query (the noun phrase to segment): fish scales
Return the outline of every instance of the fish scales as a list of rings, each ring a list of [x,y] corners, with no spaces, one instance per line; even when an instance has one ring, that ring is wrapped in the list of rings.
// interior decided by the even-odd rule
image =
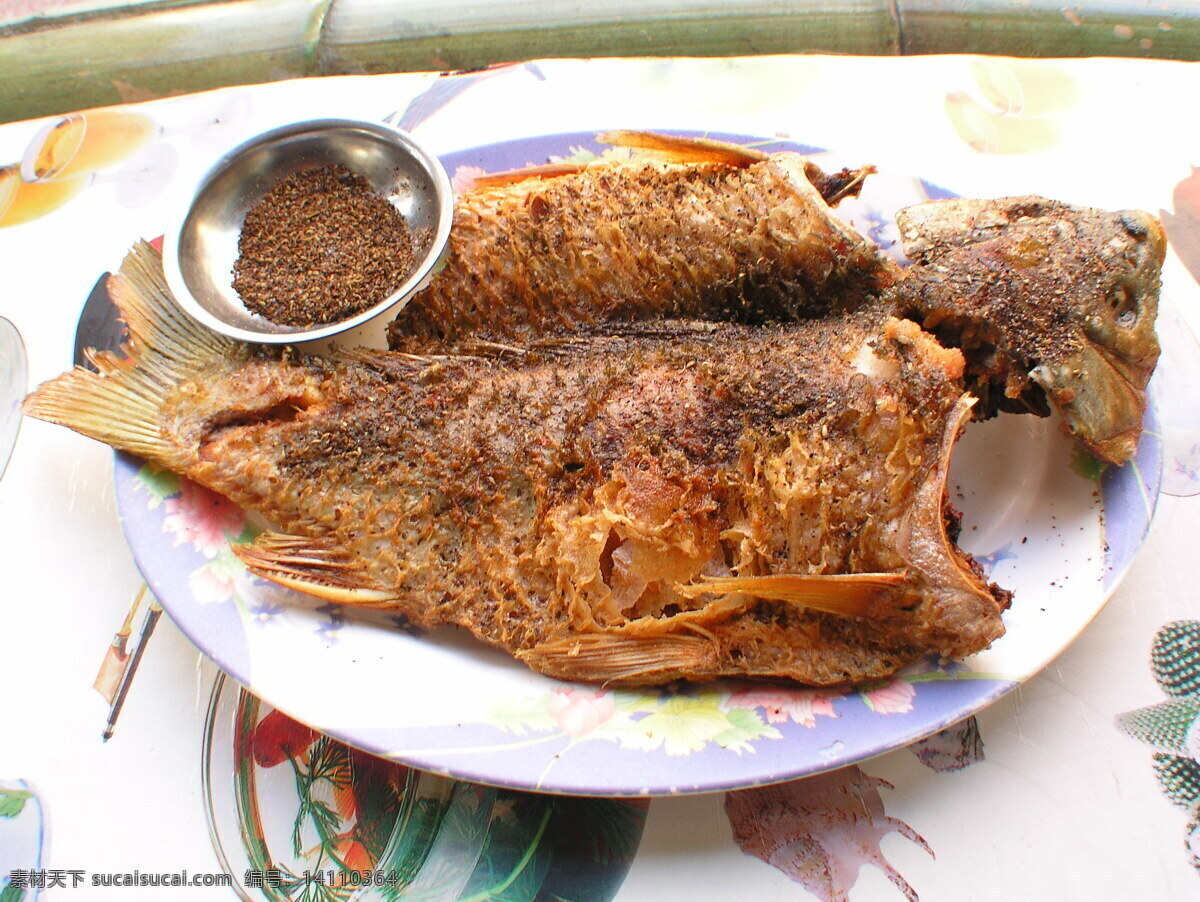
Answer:
[[[962,356],[878,307],[778,328],[663,322],[630,334],[579,335],[508,350],[428,345],[435,353],[359,352],[323,359],[208,339],[210,352],[180,362],[156,349],[163,334],[192,327],[168,304],[156,254],[143,246],[125,265],[113,291],[134,332],[133,366],[100,355],[101,375],[79,370],[41,388],[26,405],[29,412],[124,446],[266,515],[276,529],[237,551],[254,573],[332,600],[396,608],[420,626],[458,625],[554,677],[635,684],[733,675],[789,678],[818,685],[881,676],[930,651],[959,656],[979,650],[1003,632],[999,616],[1008,599],[946,535],[945,482],[949,453],[972,404],[961,392]],[[132,398],[131,423],[153,419],[158,437],[85,412],[111,397]]]
[[[563,165],[506,174],[501,185],[470,189],[458,201],[447,264],[400,314],[388,332],[392,347],[417,352],[429,337],[509,341],[583,330],[598,324],[676,316],[751,323],[790,321],[874,303],[882,295],[898,316],[920,320],[946,344],[961,348],[968,362],[968,386],[981,400],[975,415],[981,419],[1000,411],[1048,414],[1053,407],[1085,449],[1104,462],[1125,463],[1134,453],[1146,407],[1146,386],[1159,354],[1154,328],[1165,237],[1159,221],[1142,211],[1103,211],[1030,196],[989,200],[957,199],[919,204],[897,214],[903,245],[914,264],[904,269],[834,215],[830,206],[859,190],[872,167],[828,175],[797,153],[766,154],[733,145],[622,131],[605,139],[672,162],[635,160],[572,167]]]
[[[395,353],[348,354],[326,360],[252,351],[198,330],[175,313],[153,254],[141,247],[126,264],[116,292],[134,337],[134,367],[100,354],[103,379],[76,373],[38,390],[26,409],[182,472],[271,517],[279,530],[238,551],[254,573],[332,601],[396,607],[420,625],[460,625],[545,673],[566,678],[637,684],[732,675],[784,677],[817,684],[883,676],[929,650],[956,657],[981,649],[1003,632],[999,614],[1009,600],[954,543],[955,518],[944,497],[948,455],[978,393],[985,415],[1015,405],[1039,410],[1038,386],[1092,453],[1117,462],[1136,444],[1148,376],[1157,355],[1153,324],[1162,254],[1161,228],[1146,213],[1090,211],[1035,198],[920,205],[898,217],[913,266],[904,272],[828,212],[839,194],[854,193],[867,170],[828,177],[794,154],[764,155],[722,145],[720,163],[682,149],[688,165],[617,164],[469,192],[458,204],[467,240],[391,330]],[[809,321],[768,328],[666,323],[671,315],[746,322]],[[1015,288],[1001,302],[980,287],[1007,278]]]
[[[515,183],[469,190],[457,201],[446,264],[399,314],[391,330],[393,347],[418,348],[425,338],[478,338],[505,341],[579,329],[607,321],[693,317],[755,323],[854,307],[896,279],[898,267],[884,252],[835,218],[813,179],[824,185],[827,177],[798,153],[781,153],[735,165],[724,162],[671,163],[626,161],[594,165],[554,178],[527,177]]]

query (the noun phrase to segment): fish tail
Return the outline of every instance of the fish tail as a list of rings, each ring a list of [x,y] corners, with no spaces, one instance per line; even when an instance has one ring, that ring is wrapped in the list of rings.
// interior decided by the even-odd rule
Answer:
[[[94,439],[147,458],[161,459],[162,441],[159,428],[158,415],[161,405],[157,396],[157,386],[144,380],[142,374],[111,353],[89,355],[99,373],[78,368],[43,385],[25,400],[22,411],[27,415],[65,426]]]
[[[237,344],[207,329],[184,314],[175,303],[166,284],[160,253],[143,241],[126,256],[116,276],[109,277],[109,291],[130,334],[120,353],[88,351],[86,356],[96,371],[79,367],[42,385],[26,399],[23,408],[25,414],[61,425],[125,451],[166,464],[172,462],[170,447],[161,427],[161,413],[170,394],[181,381],[200,372],[216,358],[228,356]]]

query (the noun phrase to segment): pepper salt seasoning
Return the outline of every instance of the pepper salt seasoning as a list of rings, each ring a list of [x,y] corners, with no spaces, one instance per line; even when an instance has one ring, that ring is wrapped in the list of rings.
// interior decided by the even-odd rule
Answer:
[[[279,183],[248,211],[238,242],[239,257],[235,263],[233,285],[248,310],[280,325],[303,327],[339,322],[371,308],[401,286],[415,262],[410,231],[401,213],[385,198],[375,194],[366,180],[340,164],[303,169]]]

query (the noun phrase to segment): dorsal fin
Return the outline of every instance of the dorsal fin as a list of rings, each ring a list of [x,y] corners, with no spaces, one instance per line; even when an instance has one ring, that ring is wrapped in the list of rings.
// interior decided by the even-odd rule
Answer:
[[[549,163],[540,165],[502,171],[473,177],[471,184],[475,188],[489,188],[500,187],[532,179],[544,179],[576,174],[587,168],[588,163]]]
[[[596,139],[599,143],[645,151],[664,161],[678,163],[713,163],[742,167],[767,159],[769,155],[761,151],[731,143],[702,138],[671,136],[647,131],[629,130],[614,130],[599,134]],[[500,187],[532,179],[545,179],[577,174],[592,164],[584,162],[555,162],[481,175],[472,180],[473,187],[480,188]]]
[[[716,163],[739,167],[743,167],[766,159],[770,156],[762,151],[732,143],[703,138],[673,136],[648,131],[630,130],[612,130],[596,136],[599,143],[648,151],[665,160],[680,163]]]
[[[718,163],[740,168],[768,159],[771,155],[758,149],[732,143],[703,138],[671,136],[653,132],[629,130],[616,130],[603,133],[596,138],[600,142],[649,152],[666,161],[687,164]],[[875,166],[866,166],[856,169],[844,168],[834,173],[827,173],[817,164],[808,159],[804,161],[804,174],[821,195],[827,206],[835,207],[845,198],[858,196],[867,177],[877,172]]]

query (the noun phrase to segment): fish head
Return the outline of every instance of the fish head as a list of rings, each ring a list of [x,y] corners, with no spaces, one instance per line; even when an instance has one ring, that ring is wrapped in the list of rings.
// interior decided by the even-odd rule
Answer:
[[[955,199],[925,203],[900,212],[897,218],[906,254],[914,261],[890,295],[900,314],[917,319],[946,343],[961,347],[967,359],[968,384],[985,402],[980,409],[989,415],[999,410],[1059,411],[1068,430],[1097,458],[1118,464],[1129,460],[1136,447],[1146,403],[1146,388],[1160,352],[1155,326],[1166,237],[1161,223],[1148,213],[1131,210],[1112,212],[1029,196],[987,200]]]
[[[1146,389],[1159,358],[1160,346],[1155,327],[1158,309],[1161,267],[1166,247],[1165,231],[1158,219],[1142,211],[1127,210],[1109,214],[1110,223],[1103,241],[1092,240],[1084,244],[1084,250],[1093,252],[1099,265],[1088,269],[1096,275],[1094,285],[1067,310],[1081,339],[1074,352],[1057,361],[1043,361],[1030,372],[1031,379],[1045,391],[1051,404],[1059,410],[1068,428],[1091,454],[1102,460],[1120,464],[1134,457],[1146,406]]]
[[[1090,342],[1142,387],[1146,385],[1158,357],[1159,347],[1155,326],[1157,316],[1161,269],[1166,247],[1166,234],[1160,221],[1150,214],[1135,210],[1124,210],[1112,214],[1111,232],[1096,249],[1096,256],[1101,265],[1096,285],[1086,302],[1071,311]]]

